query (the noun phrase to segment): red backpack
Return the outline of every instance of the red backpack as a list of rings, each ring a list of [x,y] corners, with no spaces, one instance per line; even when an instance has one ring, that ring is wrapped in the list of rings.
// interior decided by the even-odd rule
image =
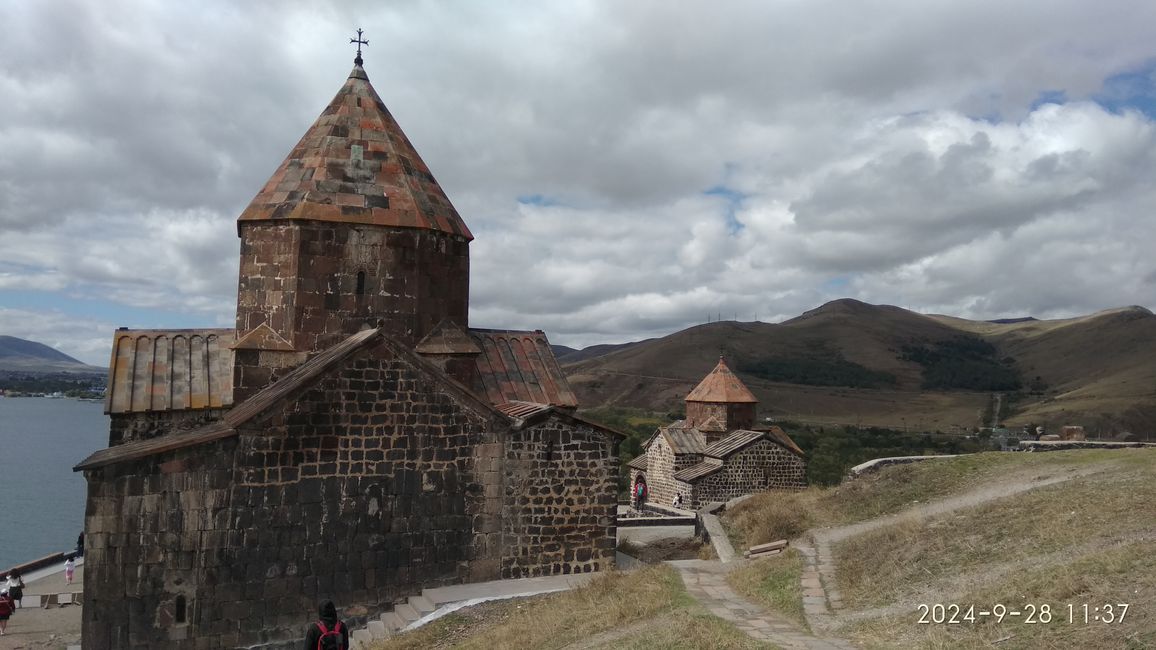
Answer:
[[[328,629],[323,621],[318,620],[316,623],[321,632],[317,645],[317,650],[345,650],[345,646],[341,643],[342,639],[342,625],[341,621],[337,621],[333,629]]]
[[[0,616],[11,616],[14,611],[14,600],[7,595],[0,596]]]

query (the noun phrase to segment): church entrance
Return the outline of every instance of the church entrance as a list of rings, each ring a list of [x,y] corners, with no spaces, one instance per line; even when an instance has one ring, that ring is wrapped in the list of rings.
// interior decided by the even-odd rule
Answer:
[[[632,503],[633,507],[640,510],[645,503],[649,494],[645,474],[639,473],[636,478],[631,493]]]

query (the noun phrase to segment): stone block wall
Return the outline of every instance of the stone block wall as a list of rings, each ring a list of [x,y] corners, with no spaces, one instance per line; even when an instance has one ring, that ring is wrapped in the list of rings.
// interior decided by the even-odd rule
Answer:
[[[149,648],[154,647],[193,648],[198,622],[214,616],[213,607],[229,605],[231,617],[264,620],[264,607],[250,602],[238,603],[244,596],[216,591],[207,585],[207,578],[240,559],[228,552],[230,541],[237,549],[244,545],[243,531],[231,536],[234,441],[223,441],[210,448],[178,450],[167,455],[89,472],[85,528],[84,599],[82,630],[85,649]],[[213,623],[222,632],[216,647],[227,647],[240,641],[236,620],[230,635],[224,622]],[[178,617],[178,604],[184,605],[183,620]]]
[[[237,327],[241,335],[265,321],[301,352],[321,349],[358,330],[367,320],[382,320],[388,334],[406,345],[414,345],[446,317],[464,327],[468,325],[469,262],[467,239],[433,230],[322,222],[285,223],[275,222],[239,222],[242,243],[238,300]]]
[[[647,466],[646,479],[649,492],[648,502],[670,507],[676,493],[682,493],[685,499],[690,496],[688,485],[674,479],[673,475],[677,472],[697,464],[702,460],[701,454],[681,454],[676,456],[663,435],[659,434],[647,449]],[[632,485],[636,476],[632,475]]]
[[[520,431],[512,432],[506,443],[504,462],[505,483],[503,505],[500,515],[502,528],[501,578],[517,578],[557,574],[583,573],[613,568],[616,544],[618,456],[615,452],[615,441],[606,433],[581,424],[556,417]]]
[[[459,393],[423,367],[389,353],[384,344],[318,380],[312,387],[231,438],[87,471],[89,497],[86,524],[84,639],[86,649],[217,648],[263,644],[269,647],[294,647],[322,599],[333,599],[345,611],[379,612],[424,587],[513,576],[590,571],[613,566],[617,463],[610,435],[556,416],[524,431],[510,431],[507,420]]]
[[[688,427],[699,428],[705,436],[707,445],[713,444],[730,432],[740,429],[749,429],[754,426],[756,415],[756,403],[716,403],[687,401],[686,406],[686,423]],[[705,424],[712,419],[720,425],[715,427]]]
[[[190,430],[220,419],[227,409],[206,408],[174,411],[151,411],[128,413],[110,413],[110,424],[109,447],[128,442],[152,438],[164,434]]]
[[[699,505],[715,501],[724,502],[736,497],[772,489],[801,489],[806,487],[805,460],[772,441],[762,439],[724,459],[722,470],[698,480],[694,485],[693,502]]]
[[[297,222],[239,222],[238,227],[241,240],[237,319],[235,323],[239,337],[266,322],[277,333],[289,340],[289,334],[297,329],[294,310],[296,299],[301,228]]]

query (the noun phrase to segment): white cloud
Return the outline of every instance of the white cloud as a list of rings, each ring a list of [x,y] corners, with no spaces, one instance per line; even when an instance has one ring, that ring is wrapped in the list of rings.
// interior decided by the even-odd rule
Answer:
[[[1093,101],[1113,77],[1152,72],[1156,51],[1150,36],[1156,5],[1138,0],[1095,5],[1077,0],[1015,3],[728,3],[594,2],[527,5],[511,3],[203,3],[188,8],[127,0],[103,2],[58,0],[0,7],[0,271],[0,293],[38,288],[52,296],[93,295],[129,307],[182,315],[191,327],[231,322],[238,245],[232,221],[339,86],[351,62],[346,39],[358,25],[367,30],[366,66],[376,87],[478,237],[472,246],[472,318],[477,325],[544,328],[562,343],[581,344],[659,334],[718,315],[785,317],[842,296],[975,317],[1072,315],[1130,303],[1156,306],[1153,210],[1156,205],[1156,129],[1149,114],[1108,111]],[[1037,105],[1038,98],[1059,93],[1067,103]]]

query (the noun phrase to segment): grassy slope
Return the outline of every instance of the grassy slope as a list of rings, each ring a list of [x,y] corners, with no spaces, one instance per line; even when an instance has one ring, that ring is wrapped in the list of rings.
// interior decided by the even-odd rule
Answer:
[[[856,537],[836,546],[838,583],[850,608],[894,607],[893,611],[856,625],[854,636],[875,646],[986,647],[994,639],[1009,636],[999,647],[1111,648],[1156,646],[1156,451],[1124,451],[1117,452],[1042,454],[1043,463],[1031,457],[1033,471],[1061,470],[1066,466],[1098,469],[1097,473],[927,520],[908,520]],[[1055,618],[1051,624],[1026,624],[1023,616],[958,625],[919,625],[910,610],[919,602],[973,604],[983,608],[999,603],[1021,610],[1024,604],[1048,604]],[[1123,623],[1067,623],[1068,603],[1079,609],[1083,603],[1129,603],[1131,607]]]
[[[834,488],[758,495],[725,514],[724,521],[735,537],[736,547],[797,535],[803,528],[850,523],[904,511],[910,506],[997,485],[1091,471],[1088,475],[927,519],[909,519],[836,544],[839,587],[850,610],[864,617],[839,632],[870,647],[991,647],[992,641],[1009,636],[997,648],[1077,648],[1156,647],[1156,450],[1098,450],[1026,454],[988,453],[893,467]],[[1024,624],[1023,617],[961,625],[919,625],[915,605],[919,603],[1050,604],[1054,618],[1052,624]],[[789,566],[754,563],[734,573],[733,586],[788,617],[798,604],[780,602],[788,592],[781,577]],[[1066,624],[1068,602],[1082,615],[1082,603],[1131,603],[1128,617],[1121,623]]]
[[[520,648],[563,648],[573,645],[592,648],[704,648],[751,649],[769,647],[748,637],[732,626],[709,614],[686,593],[677,572],[668,566],[660,565],[628,574],[614,573],[597,578],[585,587],[573,591],[510,602],[485,604],[481,616],[467,612],[449,615],[427,626],[373,646],[373,650],[392,650],[453,647],[492,650]]]
[[[988,453],[893,467],[834,488],[760,495],[729,511],[723,520],[736,534],[736,546],[794,535],[805,528],[857,522],[906,510],[913,505],[996,485],[1090,471],[1094,473],[947,514],[888,526],[836,545],[839,586],[851,610],[862,616],[836,632],[868,647],[979,648],[1001,639],[998,648],[1156,648],[1156,450],[1098,450],[1028,454]],[[480,606],[379,645],[377,649],[461,647],[466,648],[766,648],[702,609],[686,594],[676,572],[665,565],[630,574],[610,574],[575,592]],[[801,557],[793,554],[750,563],[732,574],[731,583],[737,590],[788,618],[799,620]],[[949,626],[918,624],[915,603],[1049,604],[1054,618],[1050,624],[1027,625],[1021,618]],[[1068,602],[1079,608],[1084,603],[1130,603],[1129,613],[1122,623],[1066,623]]]

